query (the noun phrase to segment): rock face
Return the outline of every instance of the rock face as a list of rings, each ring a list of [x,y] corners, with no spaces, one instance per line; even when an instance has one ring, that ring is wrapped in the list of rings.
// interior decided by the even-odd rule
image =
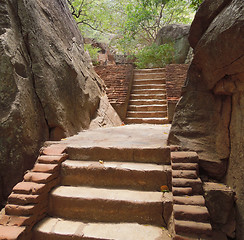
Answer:
[[[167,43],[174,42],[175,50],[176,50],[175,55],[175,62],[179,64],[181,64],[185,63],[190,49],[190,45],[188,40],[190,25],[176,24],[172,24],[170,25],[164,26],[158,33],[158,34],[155,41],[157,45],[161,45]]]
[[[237,239],[244,239],[244,189],[243,185],[244,151],[244,122],[243,118],[244,110],[244,73],[243,69],[244,61],[244,4],[243,0],[215,0],[217,1],[206,0],[201,6],[196,15],[190,30],[190,43],[194,50],[195,55],[192,63],[189,69],[187,79],[183,91],[183,95],[177,107],[169,139],[170,144],[179,144],[184,148],[194,150],[198,152],[200,157],[200,165],[205,172],[212,177],[221,179],[226,175],[225,182],[237,192]]]
[[[0,202],[4,201],[15,183],[22,179],[24,171],[32,167],[41,144],[48,139],[55,140],[72,135],[85,128],[89,128],[91,120],[96,117],[102,117],[103,125],[121,124],[119,118],[111,109],[111,115],[97,111],[101,98],[103,104],[110,106],[105,94],[103,82],[87,62],[83,48],[83,39],[68,9],[64,0],[33,0],[29,1],[19,0],[0,0],[0,103]]]

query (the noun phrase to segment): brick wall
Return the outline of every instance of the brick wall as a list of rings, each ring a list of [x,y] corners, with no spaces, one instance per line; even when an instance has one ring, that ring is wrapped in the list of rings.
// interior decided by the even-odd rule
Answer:
[[[120,65],[115,65],[99,66],[95,67],[95,70],[100,77],[104,80],[106,86],[106,90],[109,101],[115,109],[123,121],[125,119],[129,98],[131,88],[131,84],[133,79],[133,65],[129,64],[122,64]]]
[[[166,67],[166,88],[167,92],[168,108],[168,116],[169,122],[172,122],[175,110],[175,107],[181,96],[182,88],[186,79],[189,66],[188,64],[171,64],[167,66]]]
[[[168,101],[175,102],[176,102],[180,99],[181,95],[181,91],[183,86],[186,79],[187,73],[189,66],[188,64],[171,64],[167,66],[166,67],[166,79],[167,97]]]

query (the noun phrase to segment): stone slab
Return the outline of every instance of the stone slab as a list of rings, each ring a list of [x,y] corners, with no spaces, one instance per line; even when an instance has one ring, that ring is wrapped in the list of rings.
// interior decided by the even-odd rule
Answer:
[[[42,239],[49,240],[58,239],[67,240],[78,239],[111,240],[133,240],[137,239],[144,240],[157,240],[159,239],[168,240],[172,239],[169,233],[166,229],[159,227],[152,226],[142,225],[135,223],[86,223],[80,222],[70,221],[54,218],[46,218],[35,227],[34,232],[33,240],[38,240]]]
[[[163,185],[167,185],[170,190],[171,188],[171,167],[168,165],[146,164],[142,163],[120,162],[88,161],[84,161],[66,160],[62,165],[62,185],[69,185],[74,186],[81,185],[98,187],[121,188],[136,189],[140,190],[153,191],[155,190],[160,191],[160,187]]]

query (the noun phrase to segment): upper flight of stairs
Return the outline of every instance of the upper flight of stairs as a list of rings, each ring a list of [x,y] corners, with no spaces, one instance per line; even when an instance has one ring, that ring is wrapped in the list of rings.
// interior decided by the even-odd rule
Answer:
[[[134,70],[134,79],[127,113],[127,117],[125,121],[128,124],[146,123],[155,124],[161,124],[168,123],[167,112],[166,84],[165,75],[165,69],[161,68],[156,69],[150,69]]]
[[[62,163],[61,170],[61,185],[57,187],[50,193],[49,202],[49,216],[39,223],[34,230],[33,240],[67,240],[71,239],[112,240],[154,240],[158,239],[171,240],[168,231],[161,228],[167,226],[172,210],[172,192],[161,192],[161,186],[166,185],[171,190],[171,180],[170,151],[167,146],[163,147],[158,146],[151,148],[147,146],[140,148],[131,146],[115,147],[97,147],[82,145],[68,146],[67,151],[69,158]]]

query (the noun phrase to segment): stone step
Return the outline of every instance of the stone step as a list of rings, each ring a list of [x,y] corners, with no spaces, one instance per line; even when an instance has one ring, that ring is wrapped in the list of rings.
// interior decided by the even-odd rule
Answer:
[[[194,179],[178,178],[173,178],[172,181],[172,186],[177,187],[191,187],[192,189],[192,193],[198,195],[198,194],[202,194],[203,190],[202,186],[202,182],[200,178]]]
[[[138,240],[155,240],[159,239],[166,240],[170,240],[171,238],[167,230],[163,229],[160,227],[143,225],[135,223],[86,223],[82,222],[65,220],[58,218],[46,218],[36,226],[33,232],[33,240],[70,240],[74,239],[77,240],[81,239],[100,240]]]
[[[132,94],[166,94],[166,89],[133,89],[131,93]]]
[[[149,124],[167,124],[169,123],[168,118],[133,118],[129,117],[131,118],[126,118],[125,123],[128,124],[140,124],[144,123]]]
[[[150,79],[161,78],[165,78],[165,74],[166,76],[165,72],[154,72],[150,73],[134,73],[134,80],[143,79]]]
[[[163,105],[129,105],[128,108],[129,111],[167,111],[167,105],[165,104]]]
[[[199,161],[198,156],[196,152],[173,152],[172,151],[171,156],[172,163],[198,163]]]
[[[197,240],[195,239],[199,240],[197,239],[204,240],[212,240],[215,239],[213,240],[217,239],[216,240],[219,238],[212,238],[211,236],[204,234],[199,234],[189,233],[187,234],[175,235],[173,239],[174,240]]]
[[[172,163],[171,165],[173,170],[196,170],[198,173],[198,167],[199,169],[198,163]]]
[[[156,78],[154,79],[150,78],[148,79],[134,79],[133,84],[134,85],[138,85],[153,84],[166,84],[166,79],[164,78]]]
[[[154,68],[150,69],[135,69],[134,72],[135,74],[140,73],[149,73],[162,72],[166,72],[166,69],[164,68]]]
[[[182,205],[174,204],[173,209],[174,214],[174,218],[177,220],[191,221],[202,222],[208,223],[209,221],[209,213],[206,207],[205,206],[187,205]]]
[[[144,90],[149,89],[166,89],[166,84],[140,84],[138,85],[133,85],[133,90],[142,89],[146,89]]]
[[[205,206],[205,200],[203,196],[201,195],[196,195],[192,196],[174,196],[173,199],[174,204],[183,205],[192,205]]]
[[[147,99],[145,100],[131,100],[129,101],[129,105],[167,105],[167,100],[165,99],[156,100],[152,99]]]
[[[110,146],[105,147],[95,146],[83,146],[75,145],[70,144],[66,150],[69,156],[70,161],[71,160],[97,161],[101,160],[106,161],[131,162],[150,163],[169,164],[170,162],[169,153],[170,155],[170,150],[168,146],[163,147],[159,146],[151,147],[139,147],[133,146],[129,147],[125,146],[117,147]]]
[[[175,220],[175,228],[176,234],[180,234],[178,235],[185,234],[193,234],[191,233],[198,234],[203,234],[209,236],[211,236],[212,230],[212,228],[210,224],[209,223],[205,223],[190,221]]]
[[[131,94],[131,100],[145,100],[149,99],[160,100],[166,99],[166,94]]]
[[[172,173],[172,177],[175,178],[185,178],[192,179],[196,179],[198,178],[198,174],[196,170],[173,170]]]
[[[97,187],[121,188],[125,188],[149,191],[160,191],[160,187],[163,185],[167,185],[171,190],[171,167],[168,165],[146,164],[141,163],[111,162],[106,162],[82,161],[66,160],[62,165],[61,176],[62,174],[62,184],[74,186],[81,185]]]
[[[193,192],[191,187],[173,187],[172,185],[172,192],[174,197],[177,196],[188,196],[192,195]]]
[[[137,117],[140,118],[162,118],[167,117],[167,111],[128,111],[127,113],[127,117],[130,118],[134,118],[132,117],[137,118]]]
[[[103,222],[136,222],[142,224],[149,224],[161,226],[165,224],[162,217],[162,213],[164,212],[164,204],[169,201],[169,198],[165,197],[163,192],[152,192],[138,191],[115,189],[108,189],[84,187],[60,186],[55,189],[50,193],[49,206],[49,214],[62,218],[82,221]]]

